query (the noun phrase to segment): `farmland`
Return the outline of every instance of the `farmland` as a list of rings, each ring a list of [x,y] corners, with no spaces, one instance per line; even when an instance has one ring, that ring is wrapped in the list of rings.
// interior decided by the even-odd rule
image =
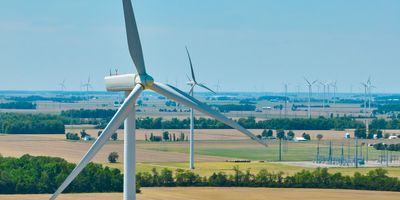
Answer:
[[[288,142],[284,145],[283,158],[283,162],[277,162],[278,154],[278,146],[277,141],[270,142],[268,148],[261,147],[256,143],[245,138],[232,130],[198,130],[198,140],[195,148],[196,168],[194,172],[204,176],[205,175],[209,176],[214,172],[222,171],[231,174],[233,166],[238,166],[243,170],[249,169],[253,172],[257,172],[261,169],[266,169],[272,172],[282,171],[286,174],[291,175],[303,169],[310,169],[315,168],[311,162],[315,157],[316,141],[301,143]],[[1,155],[8,156],[18,157],[24,154],[53,156],[56,157],[62,157],[68,161],[77,163],[89,148],[92,142],[78,141],[66,141],[64,135],[52,135],[31,134],[27,135],[0,135]],[[156,133],[161,133],[162,130],[138,130],[138,141],[136,150],[137,160],[137,171],[142,172],[149,171],[153,168],[159,169],[166,168],[174,170],[179,168],[184,169],[188,168],[188,142],[169,142],[155,143],[143,141],[144,135],[150,131]],[[119,141],[109,141],[93,160],[94,162],[104,164],[111,167],[122,169],[123,165],[123,140],[123,133],[119,132]],[[337,144],[334,153],[337,156],[340,152],[339,146],[342,140],[338,139],[343,135],[344,131],[320,131],[328,138],[337,138],[332,140]],[[341,172],[346,175],[352,175],[357,171],[364,173],[374,168],[373,167],[354,169],[356,168],[330,167],[329,172]],[[115,151],[121,156],[118,163],[112,164],[107,162],[107,157],[109,153]],[[400,177],[400,168],[387,168],[389,176]],[[250,163],[233,163],[224,161],[235,159],[249,159],[254,161]],[[327,154],[327,140],[321,140],[321,154]],[[379,153],[371,147],[369,147],[369,157],[374,160]],[[92,129],[86,129],[89,134],[96,135],[98,130]],[[350,147],[350,154],[354,154],[354,147]],[[253,130],[253,132],[261,132],[261,130]],[[273,161],[271,162],[258,162],[260,161]],[[344,155],[347,156],[347,148]],[[303,131],[295,132],[299,134]]]
[[[282,200],[306,199],[310,200],[331,199],[340,199],[344,198],[347,200],[373,200],[377,199],[384,200],[398,200],[398,193],[394,192],[357,191],[351,190],[338,190],[316,189],[284,189],[262,188],[143,188],[142,193],[136,196],[138,200],[162,200],[166,199],[171,200],[182,200],[186,199],[201,200],[216,199],[225,200],[240,200],[244,199],[261,200],[267,199]],[[90,194],[85,194],[63,194],[57,199],[64,200],[72,200],[76,199],[85,200],[93,199],[100,200],[115,200],[123,198],[121,193],[96,193]],[[5,200],[26,200],[24,199],[35,200],[48,199],[50,195],[0,195],[0,199]]]

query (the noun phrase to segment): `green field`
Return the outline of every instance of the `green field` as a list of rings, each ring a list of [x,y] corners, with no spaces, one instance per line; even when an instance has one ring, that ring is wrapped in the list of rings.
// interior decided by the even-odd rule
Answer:
[[[277,141],[268,142],[268,147],[264,148],[252,142],[236,141],[224,141],[220,142],[210,141],[196,141],[195,154],[212,156],[225,157],[236,159],[260,160],[269,161],[278,161],[279,155],[279,142]],[[282,160],[287,161],[312,161],[316,159],[316,153],[317,141],[311,141],[309,142],[300,143],[292,142],[283,142],[282,147]],[[189,149],[187,143],[147,143],[140,146],[145,149],[157,151],[170,152],[189,153]],[[344,141],[343,152],[344,158],[353,157],[355,154],[354,140]],[[332,153],[333,157],[340,158],[342,149],[341,150],[342,141],[332,141]],[[372,147],[368,147],[368,160],[377,160],[378,156],[382,154],[382,151],[377,151]],[[329,149],[328,141],[322,141],[320,147],[320,156],[323,157],[323,156],[327,157]],[[366,155],[366,145],[359,149],[359,156]],[[399,156],[400,152],[391,152],[391,154]],[[348,144],[350,144],[350,148],[348,148]],[[361,144],[362,141],[358,142]]]

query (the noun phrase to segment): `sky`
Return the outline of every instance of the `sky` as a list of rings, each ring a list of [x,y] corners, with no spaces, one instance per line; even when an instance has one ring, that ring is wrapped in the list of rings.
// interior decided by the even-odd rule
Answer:
[[[321,81],[336,81],[340,92],[362,92],[360,82],[365,82],[370,75],[377,92],[400,93],[400,0],[339,0],[331,1],[309,0],[168,0],[135,0],[133,4],[142,44],[147,71],[157,81],[173,84],[184,90],[188,90],[186,74],[191,74],[185,50],[186,45],[190,51],[198,81],[204,83],[214,90],[219,80],[221,91],[283,92],[284,83],[289,83],[289,92],[297,90],[306,91],[304,77]],[[94,90],[104,91],[104,76],[108,75],[110,69],[118,69],[120,73],[135,73],[135,69],[127,48],[121,0],[1,0],[0,8],[0,90],[60,90],[59,83],[65,79],[67,90],[80,90],[80,85],[90,77]]]

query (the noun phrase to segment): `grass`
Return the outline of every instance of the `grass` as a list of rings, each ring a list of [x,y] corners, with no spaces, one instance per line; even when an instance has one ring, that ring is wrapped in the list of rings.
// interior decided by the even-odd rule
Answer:
[[[269,142],[269,148],[264,148],[251,142],[239,141],[221,141],[217,142],[211,141],[200,141],[196,143],[195,150],[195,154],[202,155],[223,157],[254,160],[258,160],[277,161],[279,156],[279,145],[278,141]],[[313,141],[302,143],[288,142],[282,143],[282,159],[286,161],[313,161],[316,157],[316,151],[317,141]],[[189,149],[186,143],[181,144],[173,143],[163,143],[161,144],[148,144],[141,146],[142,148],[155,151],[170,152],[189,153]],[[347,158],[348,156],[353,157],[355,153],[354,141],[346,141],[344,144],[343,149],[344,157]],[[340,157],[341,153],[341,141],[333,141],[333,148],[332,153],[334,157]],[[368,147],[368,155],[370,159],[376,160],[383,151],[377,151],[372,147]],[[322,141],[320,148],[320,156],[327,156],[329,147],[328,145],[328,141]],[[366,146],[362,147],[362,151],[365,155]],[[393,155],[400,155],[400,152],[393,152]],[[346,146],[350,143],[351,144],[350,149]],[[361,154],[361,149],[359,149],[359,154]]]

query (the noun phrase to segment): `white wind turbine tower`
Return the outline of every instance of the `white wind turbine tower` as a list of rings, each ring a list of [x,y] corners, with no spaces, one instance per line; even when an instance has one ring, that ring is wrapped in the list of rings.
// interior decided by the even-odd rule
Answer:
[[[368,87],[368,97],[369,95],[368,100],[368,107],[369,111],[371,111],[372,95],[372,88],[376,88],[375,87],[373,84],[372,86],[371,77],[369,77],[366,83]]]
[[[284,115],[285,113],[285,118],[287,118],[287,110],[288,112],[287,107],[289,102],[288,93],[288,85],[289,85],[288,83],[284,83],[284,91],[285,101],[285,105],[284,109],[285,107],[285,111]]]
[[[337,86],[337,81],[335,81],[330,84],[333,88],[333,104],[336,105],[336,100]]]
[[[323,87],[323,110],[325,113],[326,103],[326,91],[327,87],[329,84],[329,82],[319,82]]]
[[[89,92],[89,88],[90,90],[92,88],[90,75],[89,75],[86,83],[82,84],[82,88],[83,86],[86,90],[86,92]]]
[[[363,112],[365,115],[366,111],[367,104],[368,94],[368,90],[369,88],[368,83],[361,83],[361,84],[364,88],[364,99]]]
[[[221,92],[220,91],[220,81],[218,80],[216,85],[215,85],[217,93]]]
[[[307,82],[306,86],[308,87],[308,118],[311,118],[311,100],[312,90],[312,86],[318,81],[316,80],[312,82],[308,81],[305,77],[305,81]]]
[[[233,121],[201,102],[191,96],[172,86],[157,82],[149,75],[146,72],[142,49],[136,24],[132,5],[130,0],[122,0],[123,4],[126,30],[129,52],[137,70],[137,74],[124,74],[105,77],[106,87],[108,91],[125,91],[126,98],[113,117],[86,154],[53,195],[50,199],[54,200],[75,178],[99,151],[124,121],[124,189],[123,200],[132,200],[136,199],[136,180],[135,135],[135,113],[136,115],[135,107],[136,101],[143,90],[151,90],[157,93],[194,109],[218,120],[232,127],[256,141],[265,146],[266,144],[249,131]]]
[[[189,93],[190,96],[194,97],[194,90],[196,86],[202,87],[203,88],[215,94],[217,94],[215,92],[203,84],[197,82],[194,71],[191,58],[188,50],[186,46],[186,51],[188,58],[190,66],[191,74],[192,79],[191,80],[188,76],[187,78],[189,79],[188,85],[191,87]],[[190,108],[190,134],[189,138],[190,148],[190,163],[189,167],[192,171],[194,168],[194,120],[195,120],[194,116],[194,112],[193,108]]]
[[[87,101],[87,105],[89,105],[89,100],[90,96],[89,93],[89,89],[93,88],[92,87],[91,82],[90,75],[89,75],[86,83],[82,84],[81,86],[86,89]]]

